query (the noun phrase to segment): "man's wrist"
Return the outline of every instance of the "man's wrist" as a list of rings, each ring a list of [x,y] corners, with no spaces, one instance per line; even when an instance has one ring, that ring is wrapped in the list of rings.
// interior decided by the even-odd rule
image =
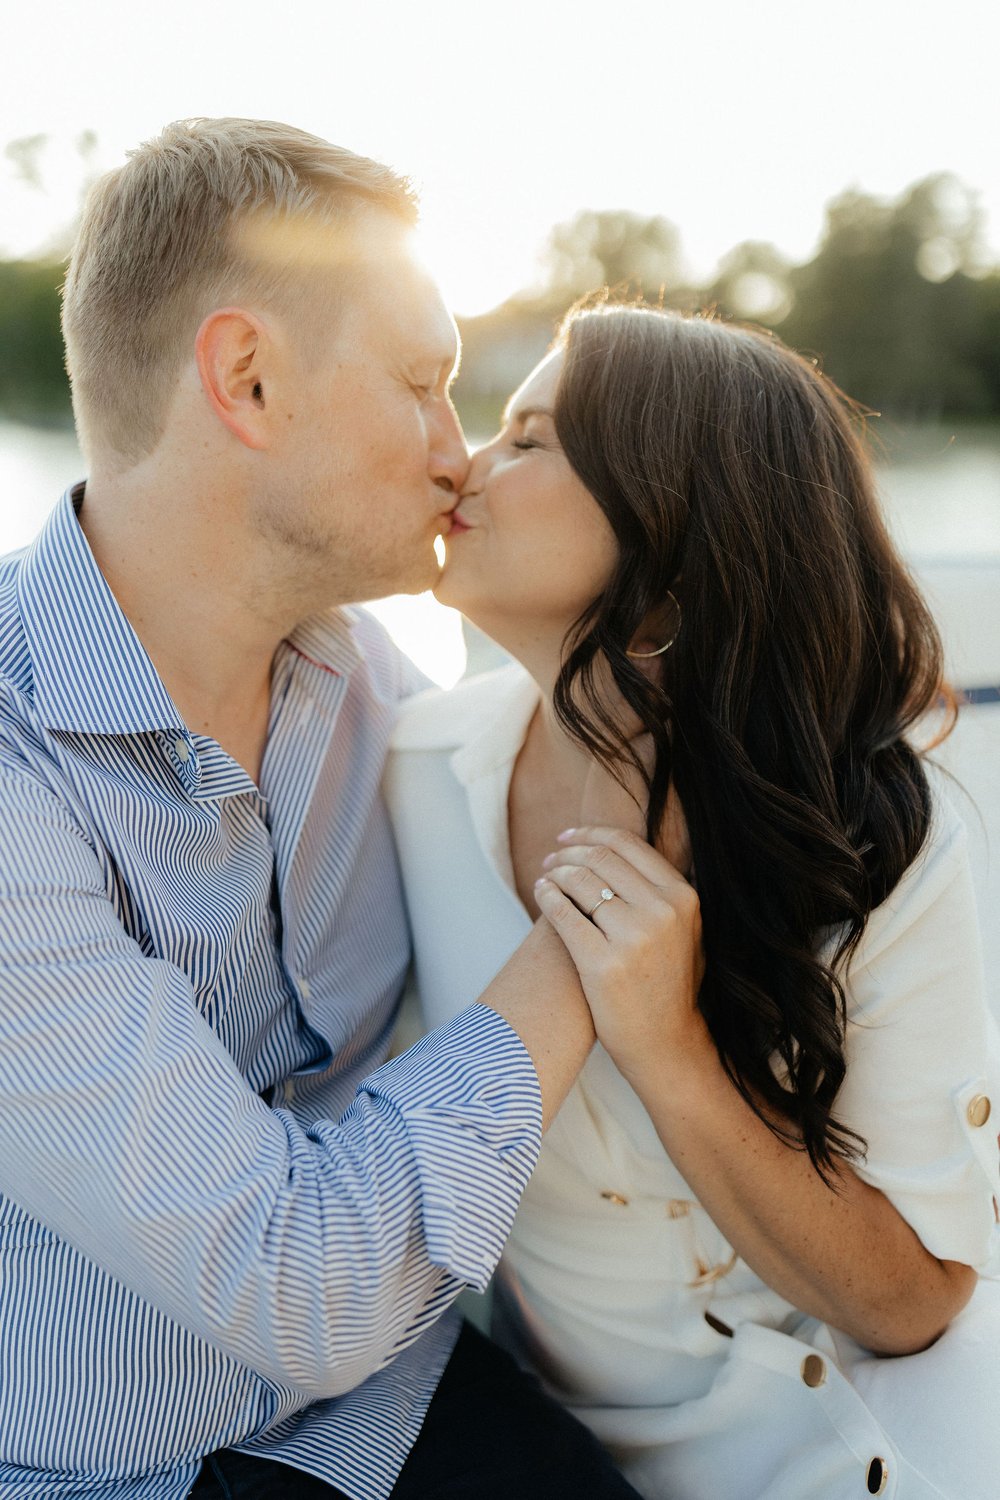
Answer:
[[[593,1021],[576,970],[562,942],[544,919],[540,919],[516,952],[483,993],[481,1003],[493,1009],[514,1029],[532,1060],[542,1095],[545,1127],[552,1121],[588,1056],[596,1038]]]

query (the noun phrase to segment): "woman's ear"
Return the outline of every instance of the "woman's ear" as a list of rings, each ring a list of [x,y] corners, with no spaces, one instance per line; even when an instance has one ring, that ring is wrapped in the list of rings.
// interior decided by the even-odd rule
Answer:
[[[267,414],[267,381],[264,369],[268,351],[268,339],[265,326],[251,313],[236,306],[214,310],[202,322],[195,339],[195,359],[203,390],[214,412],[233,435],[248,448],[259,451],[268,447],[270,435]]]

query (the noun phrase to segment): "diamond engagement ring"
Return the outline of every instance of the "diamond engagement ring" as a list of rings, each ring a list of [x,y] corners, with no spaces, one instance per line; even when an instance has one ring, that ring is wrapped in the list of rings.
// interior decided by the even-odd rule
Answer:
[[[616,894],[613,890],[606,886],[601,889],[600,898],[597,902],[586,915],[590,919],[596,911],[601,905],[614,899]]]

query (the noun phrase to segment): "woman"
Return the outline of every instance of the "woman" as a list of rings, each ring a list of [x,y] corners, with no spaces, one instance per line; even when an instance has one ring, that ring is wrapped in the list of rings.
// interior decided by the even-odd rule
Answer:
[[[606,307],[570,316],[556,347],[515,396],[502,432],[476,456],[454,520],[438,594],[504,646],[518,665],[410,703],[399,725],[387,781],[413,921],[420,987],[429,1024],[442,1023],[479,993],[541,913],[555,925],[577,965],[600,1041],[545,1141],[498,1275],[494,1330],[608,1445],[649,1500],[831,1500],[868,1493],[914,1497],[995,1493],[995,1396],[1000,1330],[992,1284],[975,1282],[995,1251],[996,1123],[973,899],[961,825],[907,734],[938,701],[942,663],[935,628],[886,536],[848,404],[812,366],[760,332],[646,309]],[[987,1325],[996,1339],[972,1354]]]

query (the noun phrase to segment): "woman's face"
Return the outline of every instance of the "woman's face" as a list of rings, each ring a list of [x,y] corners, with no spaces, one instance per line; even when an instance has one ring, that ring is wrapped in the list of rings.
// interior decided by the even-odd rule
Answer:
[[[614,534],[601,509],[572,468],[557,441],[553,412],[564,353],[556,350],[537,367],[510,400],[503,428],[490,444],[476,452],[446,540],[446,562],[435,593],[440,600],[459,609],[488,634],[513,649],[522,641],[541,646],[550,636],[560,644],[570,626],[607,585],[618,556]]]

